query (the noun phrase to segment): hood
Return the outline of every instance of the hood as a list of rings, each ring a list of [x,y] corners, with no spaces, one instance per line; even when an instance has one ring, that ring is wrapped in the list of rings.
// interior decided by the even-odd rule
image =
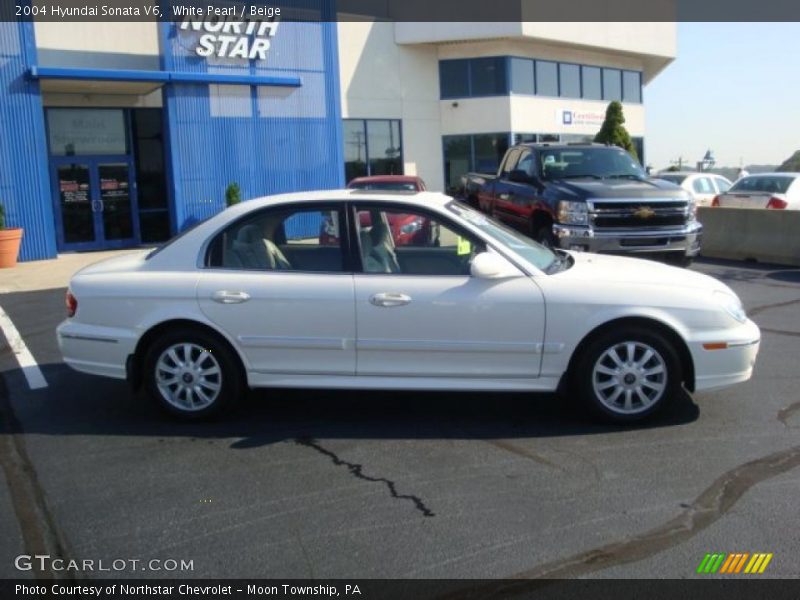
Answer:
[[[119,256],[110,257],[87,266],[80,270],[74,275],[92,275],[113,272],[117,272],[132,271],[140,269],[145,263],[145,257],[151,252],[151,248],[146,250],[141,250]]]
[[[650,260],[626,257],[578,252],[569,252],[575,261],[572,267],[553,276],[565,279],[573,279],[585,282],[591,281],[613,285],[619,284],[630,285],[659,286],[707,291],[718,290],[733,294],[729,287],[710,276],[683,268],[676,267]]]
[[[689,200],[689,195],[680,187],[671,183],[657,179],[634,180],[624,179],[611,179],[597,180],[596,179],[559,180],[555,182],[558,187],[570,193],[583,198],[631,198],[651,200],[656,199],[673,200],[678,199]]]

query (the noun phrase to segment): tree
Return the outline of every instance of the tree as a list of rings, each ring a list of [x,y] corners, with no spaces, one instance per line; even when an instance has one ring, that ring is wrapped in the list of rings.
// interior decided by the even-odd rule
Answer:
[[[607,107],[605,119],[600,130],[594,138],[595,142],[608,144],[620,147],[624,149],[636,159],[638,160],[638,156],[630,135],[624,126],[625,120],[622,105],[619,101],[612,101]]]
[[[241,202],[241,198],[240,189],[237,183],[231,182],[227,187],[225,193],[225,200],[228,207],[232,206]]]
[[[779,166],[776,170],[776,172],[800,172],[800,150],[798,150],[790,157]]]

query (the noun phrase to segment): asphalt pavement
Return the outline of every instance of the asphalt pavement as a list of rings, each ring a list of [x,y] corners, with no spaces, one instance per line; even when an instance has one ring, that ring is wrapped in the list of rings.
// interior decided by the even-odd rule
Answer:
[[[125,383],[74,373],[61,363],[53,329],[64,318],[64,288],[6,292],[0,302],[41,369],[48,387],[32,390],[7,346],[0,347],[0,577],[37,575],[14,570],[13,557],[36,550],[67,559],[143,561],[116,571],[83,571],[77,577],[464,578],[523,577],[664,578],[725,577],[695,574],[706,552],[766,552],[774,555],[762,577],[799,577],[800,543],[795,529],[800,515],[800,352],[800,269],[705,260],[692,267],[726,281],[739,295],[764,334],[754,378],[724,391],[688,395],[673,413],[641,426],[615,427],[592,424],[552,395],[265,390],[254,392],[233,417],[217,423],[182,424],[169,420],[148,400],[130,393]],[[165,572],[172,560],[192,565]]]

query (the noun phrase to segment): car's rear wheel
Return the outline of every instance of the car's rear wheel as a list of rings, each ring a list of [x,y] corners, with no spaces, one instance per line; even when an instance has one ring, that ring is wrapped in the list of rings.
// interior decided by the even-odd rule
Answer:
[[[607,421],[622,422],[631,422],[643,419],[662,409],[671,402],[680,391],[682,378],[680,361],[676,351],[670,342],[658,332],[636,327],[623,327],[604,332],[591,341],[581,354],[572,375],[575,380],[575,388],[581,400],[595,415]]]
[[[163,408],[175,416],[190,420],[209,417],[231,409],[241,395],[243,390],[242,379],[236,358],[225,343],[215,336],[200,330],[182,328],[169,331],[154,341],[147,350],[144,359],[144,370],[145,386],[148,393]]]

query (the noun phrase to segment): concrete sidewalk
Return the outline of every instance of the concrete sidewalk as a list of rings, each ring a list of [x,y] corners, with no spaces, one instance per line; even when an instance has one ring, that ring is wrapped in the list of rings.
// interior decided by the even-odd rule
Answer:
[[[70,253],[59,255],[56,259],[18,263],[16,267],[7,269],[0,269],[0,293],[33,291],[66,287],[72,275],[83,267],[107,258],[144,250],[145,248],[128,249],[111,251]]]

